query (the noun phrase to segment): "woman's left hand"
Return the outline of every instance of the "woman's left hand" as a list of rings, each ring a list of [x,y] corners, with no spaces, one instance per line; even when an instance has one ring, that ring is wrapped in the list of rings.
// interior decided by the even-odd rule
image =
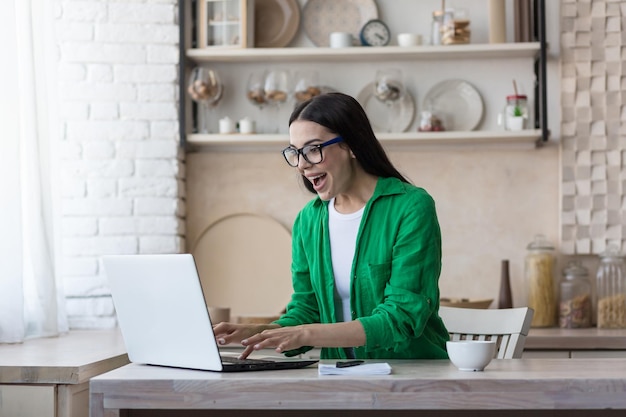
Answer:
[[[282,353],[289,350],[296,349],[307,344],[308,337],[310,333],[308,327],[311,325],[301,325],[297,326],[289,326],[266,330],[251,336],[241,341],[242,345],[246,347],[240,357],[244,359],[254,351],[267,348],[275,348],[277,353]]]

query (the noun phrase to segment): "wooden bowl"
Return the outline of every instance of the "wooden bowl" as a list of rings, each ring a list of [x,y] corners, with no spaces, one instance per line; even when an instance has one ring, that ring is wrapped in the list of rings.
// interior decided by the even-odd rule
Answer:
[[[494,299],[477,299],[455,298],[446,298],[442,297],[440,300],[440,305],[442,306],[462,308],[487,309],[492,303]]]

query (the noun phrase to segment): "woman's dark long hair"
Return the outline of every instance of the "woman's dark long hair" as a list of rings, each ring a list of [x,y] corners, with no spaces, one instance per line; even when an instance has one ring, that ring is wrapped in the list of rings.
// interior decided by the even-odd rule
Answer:
[[[341,93],[328,93],[313,97],[297,106],[292,113],[289,120],[289,127],[294,121],[301,120],[312,121],[325,127],[343,138],[344,143],[348,145],[365,172],[380,177],[395,177],[408,184],[410,182],[394,167],[374,133],[369,120],[362,106],[351,96]],[[303,176],[303,183],[310,192],[316,193],[311,183]]]

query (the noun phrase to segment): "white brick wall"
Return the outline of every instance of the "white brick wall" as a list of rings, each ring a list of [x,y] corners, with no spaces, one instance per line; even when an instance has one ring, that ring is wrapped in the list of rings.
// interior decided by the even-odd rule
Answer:
[[[95,0],[57,0],[56,27],[59,60],[58,73],[59,114],[61,118],[62,198],[62,271],[71,328],[106,328],[117,324],[100,257],[106,254],[167,253],[183,251],[185,231],[184,174],[184,153],[179,150],[177,101],[178,63],[178,25],[176,0],[137,0],[133,1]]]

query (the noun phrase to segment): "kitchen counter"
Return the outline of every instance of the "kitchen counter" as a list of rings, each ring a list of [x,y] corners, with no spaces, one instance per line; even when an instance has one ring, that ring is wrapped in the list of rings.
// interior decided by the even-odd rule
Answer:
[[[457,370],[448,360],[391,360],[392,375],[372,376],[319,376],[316,366],[298,370],[227,373],[210,372],[131,364],[93,378],[90,382],[90,417],[119,416],[120,410],[130,410],[128,416],[141,416],[141,409],[147,410],[149,416],[186,415],[179,410],[212,410],[210,415],[302,415],[308,410],[317,410],[312,415],[320,415],[337,410],[364,410],[367,416],[409,415],[408,410],[430,410],[436,415],[444,410],[550,410],[549,416],[560,410],[584,410],[584,415],[613,415],[609,409],[626,410],[626,361],[619,359],[593,359],[582,361],[567,359],[510,359],[493,361],[483,372],[465,372]],[[160,414],[159,410],[176,410],[176,414]],[[257,414],[258,410],[266,411],[266,414]]]
[[[525,343],[525,350],[626,350],[626,329],[600,329],[595,328],[572,329],[550,328],[531,328]]]
[[[122,337],[117,329],[111,330],[73,331],[58,337],[32,339],[19,344],[0,344],[0,416],[76,417],[88,417],[89,383],[90,378],[129,363]]]
[[[77,384],[88,381],[91,377],[112,369],[129,363],[122,337],[120,331],[114,330],[74,331],[58,337],[32,339],[20,344],[0,344],[0,384],[8,383],[31,384],[49,383],[62,384]]]

